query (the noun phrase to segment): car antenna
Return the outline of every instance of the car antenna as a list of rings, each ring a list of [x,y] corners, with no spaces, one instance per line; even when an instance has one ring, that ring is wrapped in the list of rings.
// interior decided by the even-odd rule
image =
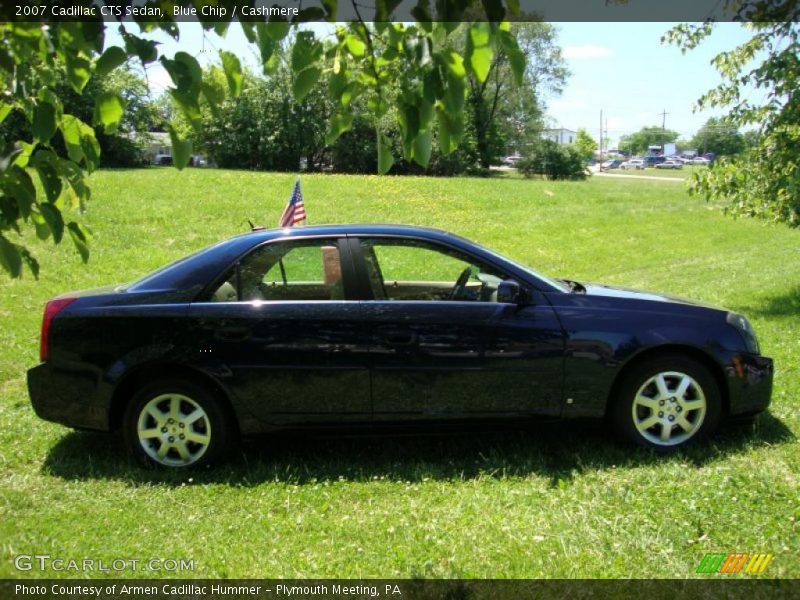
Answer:
[[[250,219],[246,219],[250,227],[252,232],[263,231],[266,229],[264,226],[255,225]]]

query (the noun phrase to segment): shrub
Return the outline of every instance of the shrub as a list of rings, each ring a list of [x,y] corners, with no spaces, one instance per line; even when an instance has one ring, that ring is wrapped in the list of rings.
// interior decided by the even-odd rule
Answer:
[[[527,179],[539,174],[547,179],[560,180],[581,180],[587,177],[584,159],[576,149],[570,146],[558,144],[550,140],[539,140],[515,166]]]
[[[372,174],[377,173],[377,142],[375,128],[370,119],[362,116],[356,116],[354,123],[350,130],[341,135],[334,143],[331,149],[332,167],[334,172],[347,173],[359,173]]]

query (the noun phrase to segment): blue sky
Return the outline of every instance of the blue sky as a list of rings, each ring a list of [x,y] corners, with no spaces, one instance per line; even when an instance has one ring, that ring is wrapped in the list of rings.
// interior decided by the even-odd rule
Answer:
[[[720,80],[710,61],[720,51],[730,49],[748,39],[749,33],[739,24],[720,22],[710,38],[694,50],[683,55],[677,47],[661,44],[660,38],[673,25],[669,23],[557,23],[558,39],[571,73],[562,95],[547,97],[548,119],[553,126],[571,129],[585,128],[597,139],[602,108],[612,148],[621,135],[635,131],[644,126],[661,125],[661,111],[667,110],[666,126],[689,138],[711,116],[720,116],[720,111],[693,113],[694,102]],[[224,40],[210,33],[204,37],[198,24],[182,23],[179,44],[164,34],[159,38],[163,43],[161,50],[169,55],[181,49],[195,55],[203,65],[217,60],[217,50],[224,49],[234,52],[254,70],[258,70],[257,49],[247,43],[238,24],[233,24]],[[153,92],[160,93],[170,85],[169,77],[159,65],[149,66],[148,76]],[[331,32],[329,25],[315,25],[319,34]],[[114,31],[107,42],[120,44],[119,38]]]
[[[554,125],[571,129],[583,127],[597,138],[600,126],[600,109],[608,120],[608,134],[613,144],[623,134],[632,132],[644,126],[662,125],[661,111],[667,110],[666,127],[677,131],[684,137],[690,137],[709,117],[724,114],[719,111],[696,113],[692,110],[696,100],[706,91],[721,81],[710,60],[721,51],[728,50],[748,39],[751,35],[740,24],[720,23],[710,38],[697,48],[683,55],[677,46],[660,44],[660,37],[673,26],[668,23],[562,23],[556,25],[559,30],[559,42],[572,74],[561,96],[548,98],[548,114]]]

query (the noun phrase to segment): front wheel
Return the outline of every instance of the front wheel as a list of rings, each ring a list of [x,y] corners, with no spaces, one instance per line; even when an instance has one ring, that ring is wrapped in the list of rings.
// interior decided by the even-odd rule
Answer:
[[[148,466],[158,466],[174,468],[206,466],[221,458],[231,437],[229,420],[218,400],[203,387],[189,381],[179,380],[161,380],[146,386],[133,396],[125,412],[123,424],[123,433],[126,444],[137,460]]]
[[[624,436],[640,446],[648,447],[660,452],[670,452],[708,436],[717,428],[721,415],[721,399],[718,387],[711,373],[701,363],[682,356],[656,358],[633,367],[630,372],[624,375],[611,408],[611,416],[618,431]]]

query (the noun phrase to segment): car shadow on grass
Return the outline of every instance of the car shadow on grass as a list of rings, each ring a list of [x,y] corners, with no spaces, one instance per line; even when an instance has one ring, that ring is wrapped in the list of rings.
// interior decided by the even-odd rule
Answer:
[[[585,472],[653,465],[665,461],[688,462],[697,466],[755,448],[794,441],[796,437],[781,421],[765,412],[753,423],[726,423],[711,442],[702,443],[666,457],[616,441],[602,421],[592,420],[530,425],[513,429],[473,430],[439,435],[387,436],[353,436],[310,434],[277,434],[246,441],[228,462],[212,469],[171,471],[141,468],[130,459],[117,439],[107,435],[79,432],[68,433],[50,450],[42,467],[43,473],[69,480],[108,479],[139,485],[227,484],[233,486],[251,486],[269,482],[303,485],[327,481],[367,481],[379,479],[392,481],[467,480],[536,477],[546,478],[551,486],[559,487]]]
[[[742,314],[768,318],[771,317],[796,317],[800,312],[800,285],[795,285],[779,295],[771,296],[767,298],[755,305],[735,307]]]

